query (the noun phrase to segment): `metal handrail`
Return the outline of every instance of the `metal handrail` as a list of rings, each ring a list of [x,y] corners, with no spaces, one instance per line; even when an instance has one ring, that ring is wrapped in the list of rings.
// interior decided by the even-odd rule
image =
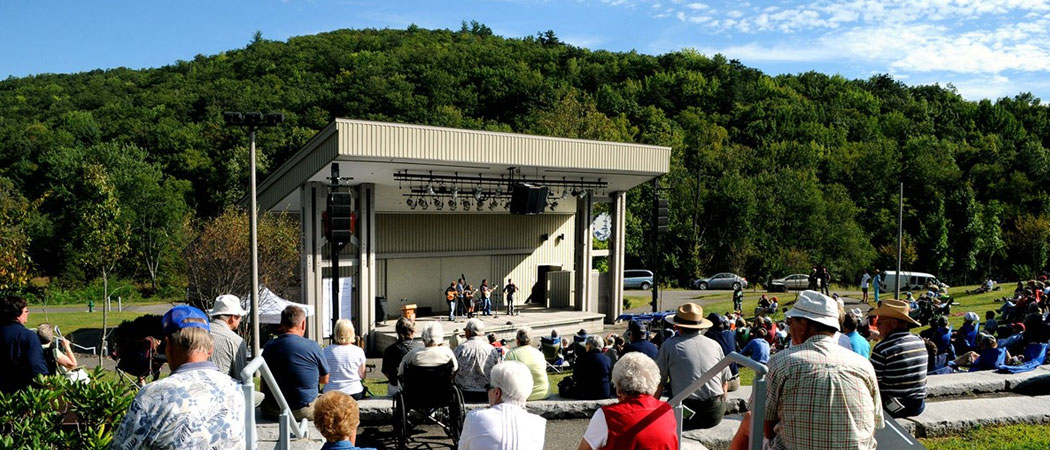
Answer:
[[[255,421],[254,390],[254,375],[257,371],[261,373],[263,382],[269,387],[269,395],[273,396],[279,407],[281,412],[279,416],[279,435],[276,450],[290,450],[290,429],[299,439],[308,437],[309,430],[307,424],[307,419],[303,418],[300,424],[293,421],[291,411],[265,360],[261,357],[256,357],[241,371],[240,376],[245,397],[245,436],[247,449],[257,449],[258,443]]]
[[[763,445],[763,430],[767,382],[765,377],[768,371],[766,366],[736,352],[732,352],[716,364],[703,375],[682,391],[677,394],[667,402],[672,405],[676,417],[678,442],[682,443],[683,423],[683,408],[682,401],[692,395],[695,391],[718,375],[732,363],[736,363],[754,370],[756,374],[753,382],[751,415],[751,419],[748,448],[752,450],[761,450]]]

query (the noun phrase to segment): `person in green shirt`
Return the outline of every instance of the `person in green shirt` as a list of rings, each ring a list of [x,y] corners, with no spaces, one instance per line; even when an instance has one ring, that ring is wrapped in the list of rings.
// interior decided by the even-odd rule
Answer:
[[[517,346],[507,354],[505,360],[510,361],[517,361],[524,364],[528,367],[533,379],[533,389],[527,400],[542,400],[548,398],[549,394],[549,383],[546,371],[546,362],[543,353],[539,350],[531,345],[532,337],[532,330],[528,327],[522,327],[517,330],[516,335]]]

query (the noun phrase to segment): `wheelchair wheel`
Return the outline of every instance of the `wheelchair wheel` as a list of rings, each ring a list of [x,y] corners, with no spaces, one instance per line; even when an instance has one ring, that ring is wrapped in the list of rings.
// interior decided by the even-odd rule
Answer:
[[[393,423],[398,442],[397,449],[402,450],[407,449],[407,442],[409,434],[409,426],[407,418],[408,412],[401,393],[400,392],[394,395],[393,419]]]
[[[465,416],[465,402],[461,391],[457,386],[453,391],[449,407],[448,428],[451,440],[454,448],[458,448],[459,440],[462,433]]]

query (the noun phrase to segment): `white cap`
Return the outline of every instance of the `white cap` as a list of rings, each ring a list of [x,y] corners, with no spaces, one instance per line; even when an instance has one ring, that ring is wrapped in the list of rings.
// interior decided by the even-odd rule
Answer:
[[[215,299],[213,307],[209,312],[209,316],[232,315],[243,316],[247,315],[247,311],[242,308],[241,305],[240,299],[233,295],[227,294],[219,296]]]
[[[974,322],[978,321],[978,315],[974,312],[967,312],[964,316],[964,320],[968,322]]]
[[[839,323],[838,302],[827,296],[815,291],[808,290],[800,293],[798,298],[793,307],[785,315],[785,317],[792,318],[804,318],[833,328],[839,330]]]

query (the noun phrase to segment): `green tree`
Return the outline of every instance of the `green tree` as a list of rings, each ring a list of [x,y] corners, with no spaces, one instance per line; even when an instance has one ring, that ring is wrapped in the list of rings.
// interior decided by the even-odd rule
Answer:
[[[21,289],[29,280],[31,262],[27,252],[31,242],[24,226],[30,213],[31,203],[24,198],[11,181],[5,178],[0,178],[0,290]]]

